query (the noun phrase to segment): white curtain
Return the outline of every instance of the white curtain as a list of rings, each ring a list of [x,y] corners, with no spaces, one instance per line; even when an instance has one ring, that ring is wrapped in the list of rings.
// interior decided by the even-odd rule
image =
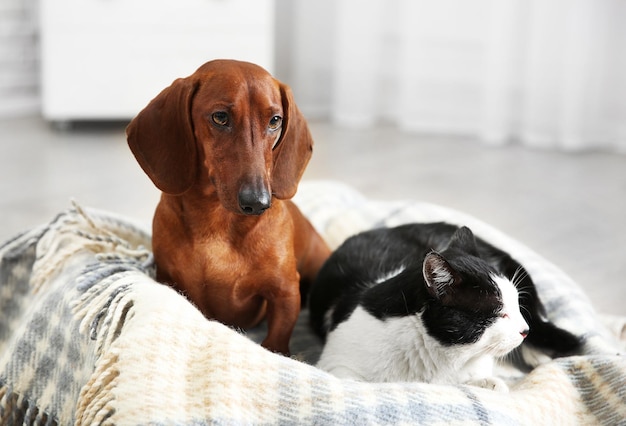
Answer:
[[[296,53],[291,71],[300,92],[317,98],[309,103],[316,112],[327,111],[335,123],[352,126],[369,126],[388,121],[408,131],[470,135],[492,144],[503,144],[514,141],[534,146],[572,150],[603,148],[626,151],[626,0],[321,0],[316,4],[302,0],[295,7],[293,28],[300,32],[296,39],[305,43],[292,46]],[[298,67],[303,59],[307,66]],[[317,52],[307,57],[309,51]]]

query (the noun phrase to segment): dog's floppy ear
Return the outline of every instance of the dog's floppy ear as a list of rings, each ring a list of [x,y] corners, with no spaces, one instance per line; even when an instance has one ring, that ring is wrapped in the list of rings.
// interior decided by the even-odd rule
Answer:
[[[176,80],[158,95],[131,121],[126,130],[128,144],[135,157],[143,170],[150,178],[157,188],[166,193],[176,195],[183,193],[194,183],[197,171],[197,151],[191,116],[191,104],[194,94],[199,84],[188,77]]]
[[[293,95],[289,86],[280,83],[283,109],[283,116],[282,133],[274,151],[274,165],[271,181],[272,194],[279,199],[288,199],[294,196],[301,177],[312,154],[313,140],[306,121],[293,99]]]

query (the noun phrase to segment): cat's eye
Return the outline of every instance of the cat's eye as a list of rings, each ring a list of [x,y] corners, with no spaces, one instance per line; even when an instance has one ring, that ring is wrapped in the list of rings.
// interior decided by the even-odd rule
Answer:
[[[501,312],[500,317],[505,319],[510,318],[508,314],[506,313],[502,313]]]
[[[281,127],[282,121],[282,117],[278,115],[276,115],[271,118],[268,126],[270,130],[276,130]]]
[[[218,126],[223,127],[227,126],[229,123],[229,118],[228,114],[224,111],[217,111],[211,115],[211,119],[214,124]]]

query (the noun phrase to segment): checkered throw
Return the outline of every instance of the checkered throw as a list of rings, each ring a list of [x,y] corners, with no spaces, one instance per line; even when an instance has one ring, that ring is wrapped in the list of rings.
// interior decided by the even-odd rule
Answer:
[[[530,272],[553,321],[585,339],[583,354],[545,363],[527,374],[502,370],[513,383],[508,394],[467,386],[446,386],[417,383],[379,384],[340,380],[313,367],[322,347],[308,329],[305,309],[290,344],[295,357],[287,358],[268,352],[255,343],[264,336],[263,326],[245,333],[205,319],[195,307],[173,290],[155,282],[149,235],[129,220],[109,213],[74,206],[49,223],[17,236],[0,247],[0,424],[81,424],[182,424],[454,424],[477,425],[528,424],[589,424],[626,425],[626,360],[622,353],[625,318],[614,318],[611,331],[575,283],[553,265],[519,243],[474,218],[443,207],[411,201],[385,202],[369,200],[350,188],[331,182],[303,183],[295,201],[333,248],[347,237],[361,230],[410,222],[446,221],[469,226],[477,235],[510,252]]]

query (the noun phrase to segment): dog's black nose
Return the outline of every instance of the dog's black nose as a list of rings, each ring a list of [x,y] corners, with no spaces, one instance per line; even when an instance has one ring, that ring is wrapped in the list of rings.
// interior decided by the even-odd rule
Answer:
[[[245,185],[241,187],[238,196],[238,200],[241,211],[247,215],[260,215],[271,206],[271,196],[266,188],[257,188],[251,185]]]

